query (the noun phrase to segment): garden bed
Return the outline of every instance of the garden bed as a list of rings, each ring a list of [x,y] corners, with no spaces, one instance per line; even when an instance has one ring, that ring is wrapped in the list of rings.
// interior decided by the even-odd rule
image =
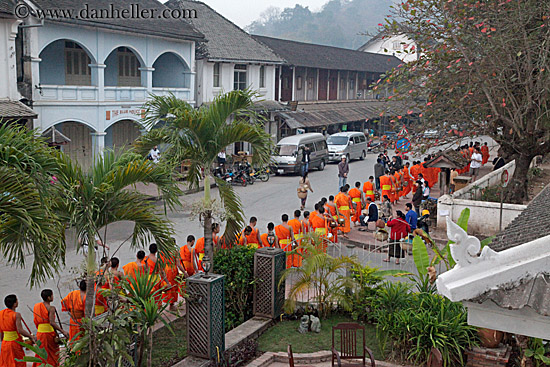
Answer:
[[[153,363],[153,367],[169,367],[183,359],[184,359],[187,353],[187,343],[186,339],[187,335],[186,322],[185,317],[181,317],[174,321],[170,325],[173,333],[166,327],[162,327],[153,333],[153,354],[152,359]]]
[[[311,353],[326,350],[331,350],[332,344],[332,327],[341,322],[356,322],[348,316],[340,315],[334,315],[327,319],[321,321],[322,326],[319,334],[311,332],[302,335],[298,331],[300,320],[291,320],[279,322],[274,326],[265,332],[258,340],[258,350],[264,352],[286,352],[288,344],[292,345],[293,353]],[[375,326],[368,324],[363,324],[365,327],[366,344],[373,352],[377,360],[384,359],[384,354],[379,350],[378,345]]]

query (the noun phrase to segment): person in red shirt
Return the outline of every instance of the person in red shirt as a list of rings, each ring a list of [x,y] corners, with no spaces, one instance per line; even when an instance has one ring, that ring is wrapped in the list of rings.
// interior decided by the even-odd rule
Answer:
[[[408,236],[411,231],[410,225],[407,223],[405,214],[401,210],[396,210],[397,218],[393,218],[391,215],[386,225],[391,228],[390,241],[388,256],[383,262],[389,262],[392,256],[396,258],[396,264],[400,264],[399,259],[404,257],[404,253],[400,245],[400,240]]]

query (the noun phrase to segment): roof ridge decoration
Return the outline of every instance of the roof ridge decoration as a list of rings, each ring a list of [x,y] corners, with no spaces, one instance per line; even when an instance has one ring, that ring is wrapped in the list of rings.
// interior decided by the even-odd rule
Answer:
[[[456,263],[455,268],[465,267],[482,261],[488,259],[498,256],[499,254],[486,245],[482,250],[481,248],[481,244],[478,238],[469,235],[457,224],[452,221],[448,215],[446,218],[448,239],[455,243],[450,245],[450,251],[452,256]]]

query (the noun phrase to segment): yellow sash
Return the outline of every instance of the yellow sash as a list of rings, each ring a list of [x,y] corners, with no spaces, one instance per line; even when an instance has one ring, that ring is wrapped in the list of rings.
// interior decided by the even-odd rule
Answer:
[[[279,243],[282,245],[287,245],[291,243],[291,239],[282,239],[278,241],[280,242]]]
[[[37,330],[40,333],[49,333],[54,332],[54,330],[51,324],[47,323],[42,323],[44,324],[39,324]]]
[[[10,341],[16,341],[19,337],[19,335],[17,331],[3,331],[3,341],[9,342]]]
[[[349,206],[342,206],[338,208],[340,209],[338,210],[343,211],[348,211],[350,210]]]
[[[361,200],[360,198],[353,198],[352,201],[353,202],[357,203],[362,201]]]
[[[367,190],[366,193],[366,195],[372,195],[375,193],[371,190]]]
[[[391,185],[383,185],[382,188],[382,190],[387,191],[391,190]]]
[[[247,244],[249,248],[251,248],[258,249],[259,245],[256,243],[249,243]]]
[[[101,305],[95,305],[95,315],[97,316],[103,314],[105,311],[105,307]]]
[[[199,260],[202,261],[205,255],[205,253],[199,253]]]
[[[319,234],[320,235],[325,235],[327,233],[327,229],[323,227],[321,228],[317,228],[315,229],[315,233]]]
[[[295,234],[295,236],[294,236],[296,240],[299,240],[303,238],[304,237],[303,233],[298,233],[300,234]]]

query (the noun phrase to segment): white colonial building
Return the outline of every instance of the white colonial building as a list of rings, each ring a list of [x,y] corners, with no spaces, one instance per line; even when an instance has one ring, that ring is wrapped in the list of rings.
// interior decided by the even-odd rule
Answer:
[[[259,112],[264,113],[269,122],[265,124],[267,132],[270,132],[275,140],[277,136],[277,128],[273,118],[273,113],[284,108],[276,101],[276,67],[286,62],[269,48],[256,40],[243,30],[201,1],[179,0],[170,0],[165,4],[169,7],[196,11],[197,17],[186,19],[195,29],[205,35],[206,42],[198,42],[196,49],[196,102],[198,106],[209,103],[219,94],[233,90],[243,90],[248,88],[257,93],[257,102],[255,107]],[[249,151],[249,146],[245,143],[238,143],[231,147],[227,147],[230,153],[242,150]]]
[[[17,61],[16,38],[20,21],[14,16],[13,11],[15,3],[4,0],[0,2],[0,122],[18,120],[22,123],[27,123],[37,115],[27,106],[19,101],[24,100],[17,87]]]
[[[30,67],[23,65],[22,70],[30,69],[33,108],[38,115],[34,126],[50,136],[53,127],[62,141],[53,141],[54,145],[62,142],[61,148],[85,167],[90,165],[95,154],[100,154],[105,147],[120,148],[132,143],[145,128],[139,124],[144,111],[142,107],[150,95],[165,95],[169,93],[194,105],[195,101],[195,42],[204,38],[183,19],[104,19],[100,21],[71,19],[53,20],[46,19],[20,31],[24,46],[23,60],[30,60]],[[168,9],[156,0],[134,0],[143,9]],[[109,9],[109,1],[101,0],[87,6]],[[86,6],[85,1],[72,1],[70,6],[77,10]],[[52,5],[49,0],[37,0],[32,3],[45,8]],[[114,5],[121,10],[127,5],[121,1]]]
[[[416,43],[404,33],[399,33],[393,34],[386,31],[381,31],[358,49],[360,51],[369,52],[387,55],[392,55],[398,58],[402,61],[406,63],[417,60],[419,56]]]

